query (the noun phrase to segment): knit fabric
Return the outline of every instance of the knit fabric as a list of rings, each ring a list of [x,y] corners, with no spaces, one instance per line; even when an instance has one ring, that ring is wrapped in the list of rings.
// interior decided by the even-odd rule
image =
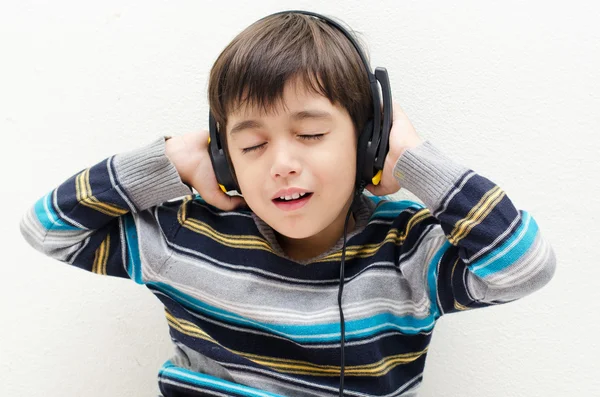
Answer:
[[[274,230],[248,209],[225,212],[210,205],[186,186],[165,154],[165,141],[163,137],[132,151],[116,154],[76,174],[39,199],[23,217],[20,225],[23,236],[37,250],[67,264],[99,274],[127,278],[147,287],[163,304],[175,352],[159,371],[158,380],[162,396],[337,396],[340,376],[340,324],[337,300],[342,239],[327,252],[300,263],[286,256],[278,243]],[[402,186],[416,195],[424,204],[406,200],[395,202],[363,194],[353,207],[356,226],[347,239],[343,301],[345,320],[345,396],[415,396],[420,385],[434,325],[442,315],[514,301],[542,288],[554,274],[556,263],[554,252],[528,211],[517,210],[505,192],[490,180],[459,164],[427,141],[402,153],[392,173]]]

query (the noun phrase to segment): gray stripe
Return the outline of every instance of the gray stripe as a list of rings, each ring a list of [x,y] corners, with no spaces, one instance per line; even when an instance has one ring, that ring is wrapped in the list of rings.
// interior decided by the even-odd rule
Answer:
[[[35,249],[52,258],[62,261],[66,261],[70,254],[81,247],[83,243],[82,239],[90,235],[94,232],[89,230],[66,231],[54,230],[49,231],[45,229],[38,219],[34,208],[29,208],[21,219],[20,226],[21,233],[27,242]]]
[[[157,275],[155,281],[168,283],[188,295],[219,308],[259,321],[296,324],[335,321],[339,316],[337,304],[337,287],[295,286],[276,282],[253,276],[216,268],[205,262],[199,263],[175,254],[168,261],[164,271]],[[418,290],[394,270],[373,270],[366,272],[346,285],[344,293],[344,311],[348,320],[369,316],[382,312],[424,318],[429,315],[430,309],[428,298],[422,286],[424,282],[422,272],[412,272],[413,276],[420,278]],[[202,273],[202,277],[193,276]],[[295,299],[289,299],[292,293]],[[222,288],[227,285],[227,292]],[[297,308],[301,302],[301,309]]]
[[[507,301],[520,298],[530,294],[538,290],[548,283],[555,273],[556,265],[556,258],[552,249],[543,239],[541,246],[544,249],[542,253],[528,253],[529,261],[525,263],[529,266],[522,266],[521,276],[514,279],[520,281],[507,285],[496,286],[492,284],[488,289],[485,298],[486,301],[499,300]]]
[[[246,333],[274,338],[288,342],[290,341],[289,337],[285,337],[269,332],[248,328],[244,328],[216,320],[193,311],[183,308],[190,316],[200,319],[203,321],[211,323],[232,331]],[[404,334],[395,330],[389,330],[367,339],[348,341],[344,344],[347,346],[358,346],[368,344],[389,337],[394,337],[403,336]],[[339,348],[339,342],[329,343],[310,344],[306,345],[301,342],[296,342],[295,343],[307,350],[323,350]],[[427,331],[422,331],[418,332],[418,335],[430,335],[432,330]],[[153,291],[154,295],[170,296],[158,291]]]

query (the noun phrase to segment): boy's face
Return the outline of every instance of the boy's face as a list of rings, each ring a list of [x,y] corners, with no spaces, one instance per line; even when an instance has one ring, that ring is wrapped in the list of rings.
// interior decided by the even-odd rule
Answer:
[[[272,113],[264,114],[257,109],[246,107],[228,115],[227,134],[229,153],[241,189],[246,202],[253,212],[279,233],[290,238],[301,239],[327,232],[327,226],[342,223],[352,199],[356,170],[356,136],[351,118],[344,108],[333,105],[326,97],[310,92],[300,83],[288,82],[285,87],[283,100],[286,106],[278,106]],[[278,191],[295,188],[308,193],[296,201],[281,202]],[[301,136],[323,134],[320,137]]]

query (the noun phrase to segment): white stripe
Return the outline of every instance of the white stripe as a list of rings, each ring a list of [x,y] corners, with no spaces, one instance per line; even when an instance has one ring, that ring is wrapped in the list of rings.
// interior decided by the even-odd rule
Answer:
[[[479,251],[464,261],[466,264],[470,264],[475,261],[480,257],[483,256],[497,247],[498,243],[506,237],[510,233],[515,230],[514,228],[517,223],[521,221],[522,217],[520,211],[517,216],[505,231],[495,239],[492,243],[485,247],[484,247]]]
[[[549,245],[544,242],[540,242],[540,249],[533,251],[527,253],[527,258],[522,258],[511,267],[516,269],[509,274],[494,274],[495,278],[490,277],[486,279],[487,283],[496,288],[498,287],[509,288],[522,284],[524,284],[529,280],[537,275],[545,266],[547,262],[551,251]]]
[[[53,193],[53,199],[54,207],[59,214],[62,219],[67,221],[73,225],[81,229],[85,230],[89,230],[89,228],[83,225],[69,217],[65,215],[61,209],[58,204],[57,197],[57,190],[59,189],[55,189]]]
[[[73,264],[78,256],[83,252],[91,240],[91,236],[82,241],[80,246],[73,255],[70,259],[68,263]]]
[[[207,317],[203,315],[183,307],[186,312],[192,316],[219,326],[236,332],[240,332],[263,336],[282,340],[286,342],[290,342],[309,350],[323,350],[335,348],[339,348],[339,342],[330,343],[328,344],[321,342],[317,345],[310,344],[305,346],[302,342],[291,341],[287,338],[277,334],[255,329],[244,328]],[[348,341],[344,344],[347,346],[358,346],[371,343],[387,337],[392,337],[405,336],[405,334],[397,330],[386,330],[380,334],[372,336],[367,339],[363,339],[352,341]],[[430,330],[422,330],[415,334],[417,335],[428,335],[432,332],[431,328]],[[154,289],[152,292],[156,295],[161,295],[173,299],[172,297]]]
[[[483,268],[491,264],[496,260],[504,256],[522,240],[528,231],[531,217],[526,213],[526,215],[524,220],[525,224],[520,233],[513,241],[511,244],[507,245],[504,249],[500,251],[495,255],[489,258],[485,261],[477,266],[473,266],[470,270],[474,272]]]
[[[453,188],[452,193],[449,194],[446,199],[442,204],[439,209],[432,214],[437,219],[439,215],[446,211],[447,207],[454,196],[460,192],[463,188],[467,182],[469,180],[474,176],[477,174],[473,171],[469,171],[468,176],[464,177],[462,182],[461,182],[460,186],[456,187]]]
[[[41,244],[43,241],[47,230],[42,226],[37,217],[34,208],[30,208],[26,213],[22,221],[24,228],[27,233],[27,235],[34,239],[37,243]]]

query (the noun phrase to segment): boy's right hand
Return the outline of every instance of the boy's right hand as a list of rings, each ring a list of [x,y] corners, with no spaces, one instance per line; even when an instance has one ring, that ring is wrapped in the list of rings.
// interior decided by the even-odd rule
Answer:
[[[175,136],[166,140],[165,154],[173,164],[178,172],[182,182],[192,186],[206,202],[216,207],[226,211],[234,210],[236,208],[246,206],[245,200],[239,196],[229,196],[222,191],[219,186],[213,169],[208,150],[208,142],[209,132],[205,130],[201,131],[188,133],[180,136]]]

